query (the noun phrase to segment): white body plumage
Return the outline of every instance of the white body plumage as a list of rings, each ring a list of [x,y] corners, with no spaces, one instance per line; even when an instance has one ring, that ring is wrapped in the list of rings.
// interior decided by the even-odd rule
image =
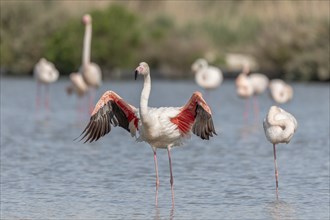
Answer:
[[[176,125],[169,121],[180,113],[180,108],[176,107],[162,107],[160,108],[148,108],[148,116],[149,116],[148,120],[152,121],[152,123],[144,124],[141,119],[139,122],[139,136],[136,141],[144,141],[148,143],[152,146],[158,148],[167,148],[167,146],[181,146],[186,138],[190,136],[189,134],[182,136]]]
[[[59,77],[59,73],[57,69],[55,68],[54,64],[48,61],[44,58],[41,58],[34,68],[34,76],[37,80],[37,81],[41,83],[48,84],[55,82],[58,78]]]
[[[289,143],[291,139],[297,128],[298,124],[294,116],[280,108],[276,106],[272,106],[269,111],[265,119],[264,120],[263,125],[265,133],[266,136],[269,141],[274,144],[283,143]]]
[[[291,100],[293,96],[293,90],[291,86],[286,83],[282,80],[278,79],[273,79],[275,80],[271,80],[269,86],[270,94],[274,101],[281,104],[285,103]]]
[[[253,73],[248,76],[249,79],[253,88],[254,94],[256,95],[260,94],[266,90],[268,86],[269,81],[268,77],[263,74],[259,73]]]
[[[223,75],[220,69],[211,65],[210,67],[205,59],[199,59],[194,62],[192,66],[192,70],[195,74],[195,80],[198,85],[203,88],[208,90],[217,88],[222,82],[223,80]]]

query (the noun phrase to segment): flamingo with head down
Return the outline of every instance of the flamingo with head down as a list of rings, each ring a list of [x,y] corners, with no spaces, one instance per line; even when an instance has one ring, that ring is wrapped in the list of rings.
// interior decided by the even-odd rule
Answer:
[[[81,99],[79,100],[77,100],[77,112],[80,116],[83,111],[83,108],[81,107],[81,103],[79,103],[84,96],[87,94],[88,90],[89,89],[82,76],[82,74],[75,72],[74,72],[69,75],[69,76],[71,83],[67,88],[66,90],[68,95],[70,95],[73,93],[74,93]]]
[[[88,86],[83,79],[82,75],[79,73],[74,72],[69,75],[69,76],[71,83],[72,84],[68,87],[67,88],[67,92],[70,96],[73,92],[79,97],[83,97],[86,94],[88,90]]]
[[[182,145],[185,139],[189,138],[191,133],[193,133],[202,139],[207,140],[215,134],[216,134],[212,118],[211,110],[203,98],[200,92],[194,92],[187,104],[181,107],[167,107],[155,108],[149,107],[148,101],[151,89],[151,80],[149,67],[147,63],[141,62],[135,71],[135,78],[140,75],[144,76],[144,84],[140,100],[140,108],[138,109],[128,103],[113,91],[109,91],[105,92],[97,103],[93,111],[89,122],[82,134],[84,135],[82,139],[86,138],[84,142],[91,141],[96,141],[101,137],[105,135],[111,131],[111,126],[119,126],[127,130],[133,136],[135,136],[137,141],[143,141],[148,143],[152,148],[154,155],[154,159],[156,175],[156,206],[157,204],[157,199],[159,183],[157,158],[156,151],[158,148],[163,149],[167,149],[169,161],[170,175],[170,180],[172,195],[172,204],[174,204],[173,177],[170,151],[173,147]]]
[[[276,144],[283,143],[289,143],[295,132],[297,128],[298,124],[294,116],[280,108],[276,106],[272,106],[264,120],[263,125],[265,134],[269,142],[273,143],[274,164],[275,168],[276,190],[276,196],[278,200],[278,172],[276,158]]]

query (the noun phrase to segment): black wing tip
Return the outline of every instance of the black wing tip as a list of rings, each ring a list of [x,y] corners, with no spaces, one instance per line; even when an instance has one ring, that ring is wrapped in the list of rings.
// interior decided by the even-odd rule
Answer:
[[[208,140],[214,135],[212,134],[217,135],[216,131],[215,130],[213,122],[212,115],[204,109],[201,105],[197,105],[196,108],[195,113],[196,111],[196,120],[194,126],[193,133],[200,137],[203,140]]]

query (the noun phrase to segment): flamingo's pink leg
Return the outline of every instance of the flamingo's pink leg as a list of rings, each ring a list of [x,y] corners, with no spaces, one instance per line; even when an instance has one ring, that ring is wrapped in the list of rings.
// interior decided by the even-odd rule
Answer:
[[[172,206],[174,206],[174,190],[173,185],[174,181],[172,172],[172,168],[171,155],[170,153],[171,147],[167,147],[169,161],[170,173],[170,181],[171,185],[172,199]]]
[[[154,161],[155,165],[156,179],[156,189],[158,190],[160,182],[159,181],[158,170],[158,166],[157,159],[156,150],[154,150]]]
[[[46,110],[48,110],[49,112],[50,106],[50,100],[49,89],[49,85],[48,83],[45,87],[46,90],[45,95],[46,96],[45,99],[45,106]]]
[[[274,161],[275,171],[276,187],[276,197],[278,201],[278,172],[276,158],[276,147],[274,143],[273,145]]]
[[[258,121],[259,113],[259,106],[258,99],[255,94],[253,98],[254,102],[254,106],[255,118],[256,123]]]
[[[93,89],[91,89],[89,93],[89,113],[92,113],[94,106],[94,102],[95,90]]]
[[[244,120],[246,123],[248,121],[249,109],[249,104],[250,100],[247,98],[245,102],[246,102],[245,106],[245,110],[243,114]]]
[[[157,157],[156,153],[156,149],[153,149],[154,155],[155,170],[156,174],[156,190],[155,201],[155,205],[158,206],[158,195],[159,183],[158,168]]]
[[[36,111],[39,111],[40,105],[40,92],[41,92],[40,88],[41,86],[39,82],[37,82],[36,95]]]

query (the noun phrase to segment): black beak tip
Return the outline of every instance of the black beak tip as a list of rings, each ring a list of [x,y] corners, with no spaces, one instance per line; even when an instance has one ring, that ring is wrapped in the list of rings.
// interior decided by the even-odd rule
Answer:
[[[138,71],[136,69],[135,71],[135,80],[136,80],[138,75]]]

